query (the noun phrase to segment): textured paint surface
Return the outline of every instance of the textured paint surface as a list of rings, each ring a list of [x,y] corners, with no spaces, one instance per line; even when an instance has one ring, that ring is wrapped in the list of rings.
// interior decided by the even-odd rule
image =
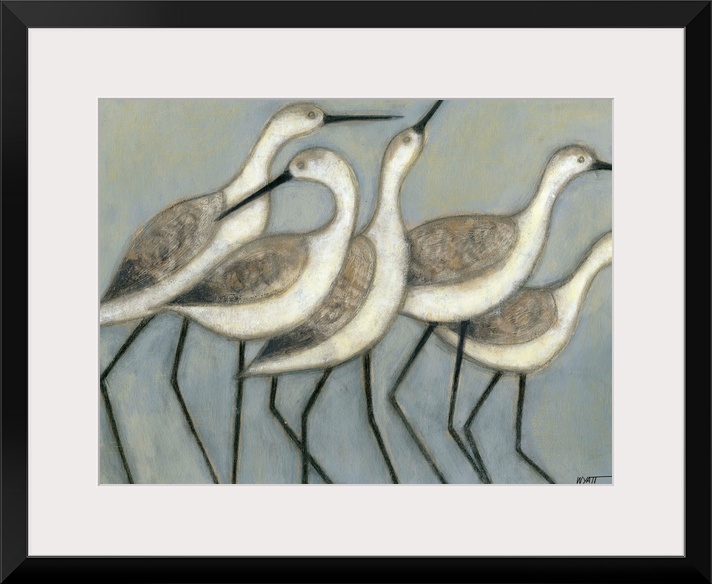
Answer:
[[[239,169],[265,122],[287,100],[101,100],[99,107],[99,296],[105,291],[134,231],[155,213],[180,198],[213,192],[226,184]],[[581,141],[592,147],[602,160],[612,161],[612,102],[608,100],[447,100],[428,125],[428,143],[404,183],[400,205],[407,228],[438,217],[463,213],[507,214],[522,209],[532,195],[547,159],[560,146]],[[611,474],[612,270],[607,268],[594,281],[584,305],[575,337],[548,369],[528,377],[523,422],[523,448],[558,482],[575,482],[578,476]],[[140,483],[210,483],[209,473],[188,430],[170,384],[171,367],[181,324],[177,314],[157,316],[108,378],[109,390],[133,476]],[[310,418],[310,450],[336,483],[389,483],[388,471],[369,428],[359,360],[336,368]],[[392,136],[418,120],[433,102],[429,100],[314,100],[327,113],[399,113],[405,118],[388,122],[335,124],[287,144],[274,161],[272,177],[299,151],[312,146],[331,148],[344,155],[353,166],[361,187],[358,228],[365,226],[373,212],[382,155]],[[180,386],[223,483],[230,479],[233,409],[238,345],[194,324],[189,329],[179,373]],[[528,285],[542,286],[569,274],[592,242],[611,228],[612,173],[597,171],[575,179],[560,196],[553,211],[549,240]],[[398,394],[400,402],[450,482],[478,482],[473,471],[446,431],[454,351],[433,336],[416,362]],[[300,482],[300,455],[268,412],[268,380],[256,379],[245,383],[238,481],[245,483]],[[387,402],[386,393],[425,325],[401,316],[373,354],[374,411],[401,482],[430,483],[437,481]],[[505,374],[479,415],[473,431],[494,482],[537,483],[542,481],[514,452],[517,378]],[[273,202],[268,234],[315,229],[330,217],[334,206],[324,187],[305,183],[285,185]],[[321,373],[309,372],[281,377],[277,404],[294,429],[299,429],[299,414]],[[455,422],[460,428],[493,374],[464,361]],[[122,483],[126,480],[97,392],[97,407],[101,408],[100,483]],[[103,370],[134,327],[125,324],[101,329],[100,366]],[[255,356],[262,343],[248,343],[247,363]]]

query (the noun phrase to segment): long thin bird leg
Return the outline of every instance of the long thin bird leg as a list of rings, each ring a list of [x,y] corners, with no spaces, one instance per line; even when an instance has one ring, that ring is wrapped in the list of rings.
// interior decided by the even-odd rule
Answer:
[[[469,451],[454,427],[454,416],[462,362],[463,357],[465,336],[467,331],[468,321],[461,321],[460,326],[459,337],[452,383],[450,406],[448,418],[448,431],[455,441],[458,447],[463,453],[482,482],[487,482],[486,475],[480,467]]]
[[[473,436],[471,429],[474,419],[489,396],[502,375],[502,372],[496,372],[486,389],[473,409],[464,426],[464,432],[472,451],[473,455],[486,479],[484,482],[489,483],[493,482],[485,466]]]
[[[381,452],[388,469],[392,481],[395,485],[399,483],[396,472],[391,461],[376,421],[373,408],[372,385],[370,351],[363,355],[363,381],[366,398],[367,408],[367,412],[370,426],[377,441]]]
[[[413,363],[425,345],[437,325],[434,323],[430,323],[425,330],[419,341],[400,372],[393,386],[388,394],[388,398],[392,406],[395,410],[415,444],[435,475],[441,483],[446,484],[447,480],[437,466],[433,457],[428,450],[424,442],[418,435],[415,429],[410,423],[396,398],[396,392],[400,387]]]
[[[276,396],[278,384],[278,378],[273,376],[271,383],[269,407],[272,414],[277,420],[284,430],[287,435],[301,452],[302,447],[302,443],[277,408],[276,403]],[[309,454],[309,461],[312,467],[326,484],[333,484],[333,482],[314,458]]]
[[[332,371],[332,368],[327,368],[320,379],[310,397],[302,414],[302,484],[308,484],[308,472],[309,468],[308,461],[308,439],[307,430],[309,413],[315,404],[319,395]]]
[[[108,376],[121,358],[139,335],[155,316],[151,316],[142,320],[132,332],[109,364],[104,370],[100,376],[100,390],[104,403],[109,424],[129,483],[133,484],[134,480],[126,457],[118,429],[118,427],[109,396],[107,381]]]
[[[127,478],[129,484],[134,484],[134,480],[127,460],[125,454],[119,433],[116,420],[108,393],[108,388],[105,381],[101,381],[100,386],[101,393],[104,403],[107,416],[114,439],[116,443],[122,464],[126,474]]]
[[[238,351],[238,366],[236,376],[236,393],[234,413],[233,446],[232,444],[233,460],[231,474],[231,483],[236,485],[237,481],[241,421],[244,381],[241,375],[244,369],[245,363],[245,351],[246,343],[240,340]]]
[[[189,411],[186,403],[179,386],[178,377],[179,367],[190,322],[187,318],[183,318],[179,339],[177,344],[171,377],[171,384],[178,401],[187,424],[199,448],[210,473],[212,480],[215,484],[219,484],[219,480],[215,465],[210,458],[206,448],[199,435],[194,421]]]
[[[548,482],[552,484],[556,482],[546,473],[524,453],[521,447],[521,428],[526,381],[526,375],[522,374],[519,381],[519,395],[517,407],[516,430],[516,451],[534,470]]]

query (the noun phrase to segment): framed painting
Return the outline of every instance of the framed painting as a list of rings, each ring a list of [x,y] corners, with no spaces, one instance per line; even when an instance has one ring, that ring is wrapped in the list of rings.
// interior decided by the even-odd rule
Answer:
[[[355,3],[347,29],[327,16],[315,27],[309,16],[320,4],[251,4],[247,21],[244,3],[3,2],[3,188],[6,217],[26,217],[28,248],[6,259],[28,274],[29,289],[10,293],[28,312],[28,343],[11,343],[29,365],[23,392],[3,390],[3,581],[31,581],[51,572],[85,580],[149,577],[152,581],[231,581],[235,578],[301,580],[306,567],[343,569],[347,581],[378,571],[395,580],[454,580],[458,568],[487,581],[575,579],[583,571],[596,580],[709,581],[709,439],[709,394],[685,390],[686,255],[692,251],[704,277],[708,252],[684,243],[689,233],[709,233],[708,212],[688,213],[687,190],[709,205],[709,3],[424,3],[400,21],[373,30],[363,4]],[[478,28],[454,28],[467,13],[477,13]]]

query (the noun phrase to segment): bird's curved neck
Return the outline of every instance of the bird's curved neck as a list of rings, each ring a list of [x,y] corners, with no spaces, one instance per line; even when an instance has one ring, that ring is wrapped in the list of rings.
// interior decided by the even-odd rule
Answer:
[[[578,314],[593,281],[599,271],[610,264],[612,259],[610,249],[603,246],[593,248],[589,255],[585,258],[571,277],[564,283],[560,287],[557,294],[566,306],[560,307],[572,313],[571,316]]]
[[[267,125],[249,154],[242,168],[234,179],[223,190],[226,196],[226,208],[239,202],[256,190],[267,184],[272,162],[281,148],[290,138],[277,130],[274,126]]]
[[[350,171],[330,178],[322,183],[331,191],[335,204],[335,212],[328,223],[313,233],[320,245],[347,245],[353,235],[358,211],[358,187],[356,179]]]
[[[535,233],[544,233],[547,231],[553,207],[559,194],[572,178],[562,175],[547,169],[542,176],[537,190],[527,207],[518,214],[518,220],[521,228],[529,237],[533,237]]]
[[[379,186],[378,197],[373,217],[366,231],[369,231],[378,226],[389,225],[396,229],[399,225],[404,231],[400,210],[400,192],[404,181],[410,168],[410,164],[405,164],[394,161],[390,161],[385,164],[381,174]]]

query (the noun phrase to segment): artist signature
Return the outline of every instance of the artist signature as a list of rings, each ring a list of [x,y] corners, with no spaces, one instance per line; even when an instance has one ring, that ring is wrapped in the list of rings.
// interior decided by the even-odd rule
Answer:
[[[576,484],[596,484],[598,479],[607,478],[612,478],[612,475],[596,475],[594,476],[581,476],[577,477]]]

